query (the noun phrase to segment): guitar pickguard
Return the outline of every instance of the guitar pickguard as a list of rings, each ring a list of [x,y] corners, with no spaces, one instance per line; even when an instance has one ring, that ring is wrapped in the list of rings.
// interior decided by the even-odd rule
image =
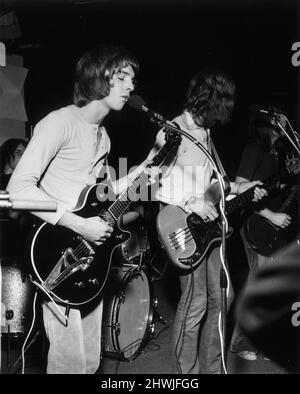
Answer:
[[[184,264],[188,268],[192,268],[201,262],[205,256],[206,252],[211,244],[217,241],[220,241],[222,237],[222,226],[218,220],[205,222],[198,215],[194,214],[190,214],[187,219],[187,223],[190,231],[195,243],[196,248],[193,254],[187,258],[179,258],[180,263]],[[228,237],[232,234],[232,230],[230,227],[227,237]]]
[[[180,208],[176,206],[168,205],[160,211],[157,220],[158,233],[165,248],[170,258],[179,268],[188,269],[194,268],[202,262],[211,244],[222,240],[222,227],[218,220],[206,222],[196,214],[187,214]],[[227,235],[228,238],[232,233],[232,228],[229,228]]]

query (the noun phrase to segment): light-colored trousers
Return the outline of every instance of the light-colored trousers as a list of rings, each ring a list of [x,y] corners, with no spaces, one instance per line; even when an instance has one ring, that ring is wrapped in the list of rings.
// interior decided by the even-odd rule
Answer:
[[[47,359],[47,374],[94,374],[97,370],[100,364],[101,348],[101,329],[103,305],[103,301],[100,299],[97,305],[93,305],[93,309],[86,314],[78,309],[70,308],[67,327],[63,317],[57,310],[52,302],[44,302],[42,306],[44,326],[50,344]],[[60,309],[64,315],[67,307],[59,305]]]

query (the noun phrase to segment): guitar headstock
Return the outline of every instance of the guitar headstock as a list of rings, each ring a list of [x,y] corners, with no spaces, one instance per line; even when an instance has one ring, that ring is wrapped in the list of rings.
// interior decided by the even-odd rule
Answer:
[[[277,106],[273,105],[268,105],[267,108],[268,113],[267,115],[269,119],[270,124],[274,126],[278,126],[277,123],[278,122],[285,128],[287,124],[287,118],[285,114],[283,113],[282,109]]]
[[[182,137],[180,133],[173,130],[164,128],[165,132],[166,130],[165,138],[166,142],[172,145],[178,145],[181,143]],[[180,129],[179,125],[175,122],[173,122],[174,126]]]
[[[285,163],[288,174],[296,175],[300,173],[300,157],[297,157],[294,156],[287,158]]]

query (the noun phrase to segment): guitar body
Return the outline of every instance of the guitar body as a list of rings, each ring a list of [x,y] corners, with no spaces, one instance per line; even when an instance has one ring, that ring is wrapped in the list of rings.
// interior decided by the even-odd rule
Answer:
[[[196,268],[203,260],[207,252],[212,244],[222,239],[222,227],[218,220],[206,222],[196,214],[187,214],[184,210],[177,206],[172,205],[168,205],[159,212],[157,219],[157,227],[159,238],[172,262],[178,267],[186,270]],[[232,229],[228,229],[227,238],[232,234]]]
[[[289,228],[281,228],[275,225],[267,219],[263,217],[258,214],[254,213],[248,218],[244,227],[245,235],[247,240],[255,251],[260,254],[264,256],[270,256],[278,250],[285,246],[287,244],[289,236]]]
[[[78,203],[73,212],[84,218],[98,216],[108,223],[114,230],[111,236],[102,244],[97,246],[87,241],[74,232],[64,227],[50,225],[45,222],[35,227],[30,237],[27,248],[33,279],[36,284],[45,292],[53,296],[55,300],[73,306],[79,306],[87,303],[100,294],[107,280],[112,260],[112,254],[116,248],[129,239],[130,231],[123,231],[119,226],[119,221],[131,203],[140,198],[140,192],[149,185],[149,176],[146,169],[152,166],[161,166],[169,155],[176,152],[181,141],[181,136],[177,133],[167,132],[166,137],[166,142],[138,176],[133,180],[128,188],[120,193],[118,198],[111,188],[110,183],[104,182],[85,188],[79,197]]]
[[[267,219],[256,213],[249,216],[244,227],[245,235],[247,240],[255,251],[260,254],[268,257],[289,243],[290,233],[294,231],[292,224],[285,228],[282,228],[277,226]],[[290,213],[295,207],[295,203],[298,197],[299,189],[299,185],[294,185],[291,189],[287,188],[288,196],[282,205],[279,211],[280,212]]]
[[[101,245],[97,246],[84,240],[74,232],[62,226],[55,226],[45,222],[35,227],[30,237],[29,246],[30,259],[34,278],[58,301],[75,306],[83,305],[97,296],[103,289],[109,272],[113,251],[130,237],[130,233],[123,231],[116,223],[112,236]],[[78,204],[78,208],[73,211],[78,215],[85,218],[98,215],[107,221],[114,220],[107,211],[116,195],[105,182],[88,188],[81,193]]]

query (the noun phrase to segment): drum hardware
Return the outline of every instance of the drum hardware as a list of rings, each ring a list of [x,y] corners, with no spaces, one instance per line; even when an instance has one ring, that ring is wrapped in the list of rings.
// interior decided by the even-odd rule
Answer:
[[[153,300],[153,320],[156,320],[163,324],[163,325],[168,326],[169,326],[167,322],[160,314],[158,310],[158,300],[159,299],[155,298]]]
[[[127,225],[125,229],[130,232],[131,235],[128,240],[121,244],[116,250],[116,255],[121,264],[128,264],[136,265],[141,264],[142,259],[150,252],[150,248],[148,236],[148,230],[143,223],[134,223]]]
[[[14,314],[13,310],[9,309],[11,310],[6,310],[5,314],[6,320],[12,320],[14,316]]]
[[[154,319],[156,319],[162,324],[167,327],[169,327],[169,325],[165,319],[161,316],[156,307],[154,310]]]
[[[103,330],[103,355],[123,361],[131,362],[140,355],[154,331],[152,285],[144,266],[135,266],[129,264],[125,266],[117,267],[112,271],[111,286],[112,291],[104,299]]]
[[[11,366],[11,334],[10,323],[7,323],[7,370],[9,370]],[[6,320],[9,321],[13,319],[14,315],[14,314],[13,310],[9,309],[11,310],[6,310],[5,315]]]
[[[114,330],[115,330],[116,334],[119,335],[120,333],[120,323],[115,323],[111,325],[106,326],[108,327]]]
[[[1,336],[5,344],[7,360],[6,361],[6,367],[8,372],[13,368],[11,365],[11,349],[12,345],[17,345],[22,338],[27,334],[32,313],[31,307],[32,305],[34,289],[29,279],[25,274],[18,257],[1,259],[1,275],[2,279],[1,286]]]
[[[151,323],[149,329],[149,336],[152,337],[154,335],[155,331],[155,324],[153,323]]]
[[[119,295],[117,296],[119,301],[121,302],[119,303],[123,303],[125,300],[125,295],[124,291],[121,291]]]
[[[30,302],[33,298],[33,288],[28,278],[25,276],[20,264],[17,263],[17,258],[13,259],[1,260],[2,286],[1,293],[2,299],[2,303],[4,307],[3,316],[5,318],[1,322],[1,335],[6,334],[10,336],[17,337],[23,336],[26,330],[26,324],[28,319],[28,315],[31,313],[30,308]]]
[[[6,373],[8,374],[12,374],[17,372],[17,370],[15,370],[16,367],[21,360],[22,358],[22,353],[17,359],[11,367],[11,362],[7,363],[7,369]],[[24,353],[26,353],[26,352],[31,345],[36,341],[38,336],[42,334],[41,330],[39,329],[38,328],[35,334],[28,345],[27,346],[24,350]],[[45,352],[43,351],[42,351],[43,353]]]
[[[14,258],[9,258],[1,257],[0,262],[1,268],[1,272],[0,276],[1,280],[0,286],[1,290],[1,336],[5,334],[7,341],[7,367],[8,373],[18,363],[22,356],[22,354],[11,368],[11,337],[17,338],[22,337],[25,333],[25,327],[27,319],[27,313],[29,305],[28,300],[32,295],[32,287],[24,272],[14,260],[17,256],[11,256]],[[5,190],[0,190],[0,211],[39,211],[56,212],[58,203],[51,201],[10,200],[10,194]],[[25,350],[34,342],[39,330]]]
[[[164,250],[161,246],[151,257],[151,259],[147,260],[144,265],[147,265],[151,270],[151,281],[160,280],[165,276],[165,274],[167,267],[168,263],[168,259],[161,252]],[[155,263],[157,261],[159,256],[164,260],[163,266],[161,267],[158,265],[156,268]],[[158,264],[160,264],[161,260],[160,259]]]
[[[0,211],[4,210],[23,211],[38,211],[57,212],[57,203],[51,200],[47,201],[40,201],[24,200],[10,199],[10,194],[5,190],[0,190]]]

